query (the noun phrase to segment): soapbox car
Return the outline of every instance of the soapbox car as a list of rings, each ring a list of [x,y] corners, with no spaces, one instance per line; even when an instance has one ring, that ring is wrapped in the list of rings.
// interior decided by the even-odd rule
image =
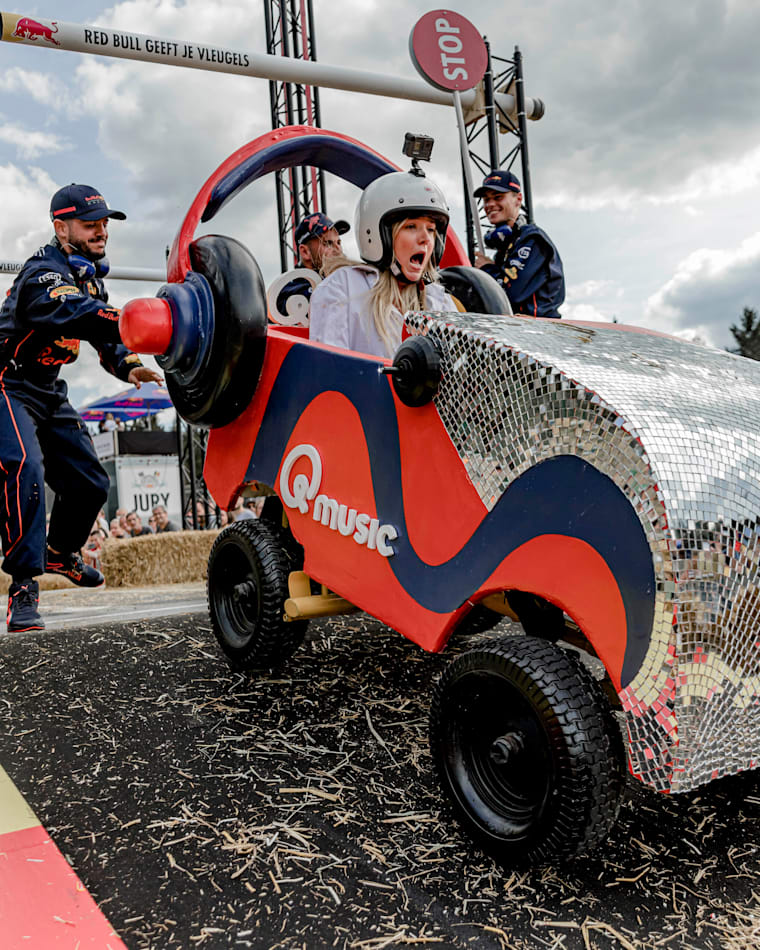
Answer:
[[[207,181],[186,217],[170,254],[168,282],[156,299],[129,302],[121,317],[126,345],[159,355],[174,402],[187,420],[210,428],[204,477],[215,499],[225,505],[243,490],[266,496],[263,518],[229,525],[215,540],[208,567],[209,606],[214,630],[230,663],[239,670],[282,664],[300,644],[309,618],[362,609],[430,651],[439,651],[466,623],[484,630],[505,614],[520,620],[526,635],[486,638],[451,661],[433,690],[429,737],[434,765],[457,817],[472,836],[504,862],[541,863],[582,852],[604,840],[617,814],[626,761],[634,777],[661,793],[689,790],[712,779],[756,767],[760,744],[760,595],[760,366],[748,360],[633,327],[540,320],[490,313],[453,234],[442,265],[455,267],[451,290],[474,312],[406,314],[406,338],[392,362],[308,341],[308,328],[277,326],[267,320],[263,281],[251,255],[236,241],[214,235],[192,240],[197,226],[251,180],[275,168],[312,163],[363,186],[394,166],[353,140],[325,131],[297,128],[266,134],[234,155]]]

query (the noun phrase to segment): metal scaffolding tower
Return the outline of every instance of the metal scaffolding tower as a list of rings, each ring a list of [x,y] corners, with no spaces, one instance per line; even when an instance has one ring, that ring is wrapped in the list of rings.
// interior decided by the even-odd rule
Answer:
[[[294,238],[295,229],[306,215],[326,208],[325,182],[320,169],[295,167],[275,173],[276,200],[279,226],[279,238],[281,267],[284,272],[298,262],[297,251]],[[264,0],[267,54],[317,61],[315,34],[311,0]],[[287,125],[297,124],[320,127],[319,87],[294,83],[269,80],[272,128],[276,129]]]
[[[220,509],[209,495],[202,473],[206,447],[209,434],[207,430],[188,424],[176,413],[176,432],[181,504],[180,529],[208,529],[220,526]]]
[[[528,221],[533,222],[532,192],[527,139],[527,120],[525,106],[522,59],[519,48],[515,47],[513,59],[506,59],[492,55],[487,39],[488,63],[482,86],[484,112],[479,117],[468,123],[467,132],[470,159],[484,177],[491,170],[499,168],[511,170],[519,158],[521,163],[521,179],[524,205]],[[467,243],[470,259],[474,261],[475,245],[474,224],[471,216],[469,204],[465,200]],[[507,92],[514,96],[516,105],[516,115],[507,115],[500,106],[495,96],[495,92]],[[543,114],[543,103],[537,99],[533,101],[532,118],[537,119]],[[506,154],[501,159],[499,145],[499,132],[508,136]],[[475,142],[481,148],[476,152]]]

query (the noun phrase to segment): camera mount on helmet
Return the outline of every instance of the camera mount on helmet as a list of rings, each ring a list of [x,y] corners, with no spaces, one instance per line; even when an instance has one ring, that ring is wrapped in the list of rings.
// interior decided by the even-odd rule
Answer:
[[[403,154],[412,159],[412,166],[409,172],[419,177],[425,177],[424,170],[419,166],[419,161],[430,161],[434,140],[431,136],[406,132],[404,143],[402,150]]]

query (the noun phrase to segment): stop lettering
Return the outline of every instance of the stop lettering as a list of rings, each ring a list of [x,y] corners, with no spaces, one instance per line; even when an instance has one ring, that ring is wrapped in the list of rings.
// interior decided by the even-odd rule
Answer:
[[[472,23],[456,12],[447,10],[436,10],[425,14],[415,25],[410,35],[410,54],[416,69],[427,81],[439,88],[452,91],[472,88],[483,78],[487,64],[487,51],[484,41]]]

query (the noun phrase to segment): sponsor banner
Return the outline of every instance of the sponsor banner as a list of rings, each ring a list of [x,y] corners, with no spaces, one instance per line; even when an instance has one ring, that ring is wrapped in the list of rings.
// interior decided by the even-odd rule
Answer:
[[[416,80],[358,70],[343,66],[334,66],[307,60],[226,48],[203,43],[176,40],[95,26],[35,18],[2,12],[0,16],[2,20],[2,40],[47,48],[138,60],[251,76],[278,81],[293,82],[424,102],[453,105],[448,89],[436,88]],[[514,97],[506,93],[497,93],[498,105],[509,115],[514,111]],[[453,56],[450,50],[458,46],[456,40],[448,39],[444,44],[446,56]],[[475,93],[469,93],[468,106],[475,103]],[[470,89],[457,82],[456,88]]]
[[[60,42],[54,37],[58,30],[57,23],[47,20],[40,20],[35,18],[8,13],[2,13],[2,39],[6,41],[37,43],[44,45],[60,46]]]
[[[181,521],[181,502],[179,476],[179,464],[176,456],[118,456],[115,461],[118,501],[118,506],[137,511],[146,527],[153,507],[159,504],[164,505],[171,521],[179,528]]]
[[[129,56],[133,58],[210,68],[221,66],[244,70],[251,66],[252,53],[209,45],[168,39],[147,35],[69,23],[10,13],[2,12],[2,40],[106,55]]]

